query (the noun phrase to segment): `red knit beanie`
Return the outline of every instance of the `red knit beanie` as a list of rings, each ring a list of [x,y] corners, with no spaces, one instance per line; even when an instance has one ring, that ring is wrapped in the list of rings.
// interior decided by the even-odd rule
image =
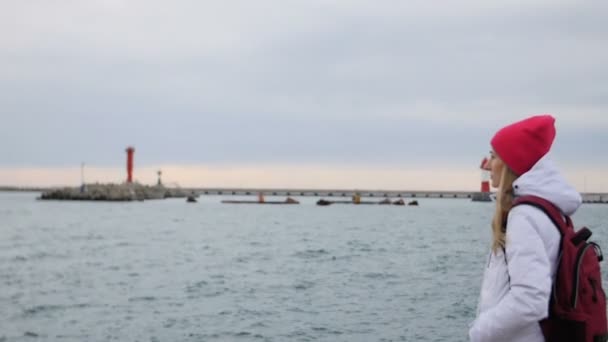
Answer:
[[[550,115],[538,115],[514,123],[504,127],[497,132],[491,140],[491,144],[494,150],[510,169],[514,171],[517,175],[522,175],[531,169],[533,165],[549,151],[556,134],[554,125],[555,119]]]

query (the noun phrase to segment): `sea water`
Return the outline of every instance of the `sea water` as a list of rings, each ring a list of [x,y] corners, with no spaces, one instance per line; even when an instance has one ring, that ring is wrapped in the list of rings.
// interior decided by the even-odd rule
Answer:
[[[38,201],[36,193],[0,193],[0,341],[56,340],[61,341],[467,341],[468,323],[474,319],[482,273],[490,244],[490,222],[493,211],[493,203],[477,203],[462,199],[418,199],[420,206],[343,205],[315,206],[316,198],[299,198],[301,205],[276,205],[220,204],[222,197],[200,197],[198,203],[186,203],[184,199],[175,199],[125,203]],[[574,218],[576,225],[588,225],[594,232],[593,239],[608,249],[608,205],[584,204]]]

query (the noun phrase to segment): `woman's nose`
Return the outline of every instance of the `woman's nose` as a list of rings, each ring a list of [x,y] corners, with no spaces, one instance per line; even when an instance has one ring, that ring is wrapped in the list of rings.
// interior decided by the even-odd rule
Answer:
[[[492,159],[489,158],[485,159],[483,164],[482,165],[482,169],[488,171],[492,170],[491,169],[491,160]]]

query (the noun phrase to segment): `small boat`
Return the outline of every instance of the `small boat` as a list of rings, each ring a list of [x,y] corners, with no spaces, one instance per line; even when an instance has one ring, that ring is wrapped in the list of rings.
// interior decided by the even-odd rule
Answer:
[[[287,197],[285,201],[285,203],[292,204],[299,204],[299,201],[296,200],[290,197]]]
[[[404,206],[405,204],[404,200],[403,199],[399,199],[397,200],[392,203],[393,205]]]
[[[316,205],[323,206],[327,206],[333,203],[331,201],[323,200],[325,199],[321,199],[316,202]]]
[[[419,204],[417,200],[413,200],[409,202],[408,205],[409,206],[418,206]]]
[[[331,200],[319,199],[316,204],[320,206],[326,206],[332,204],[348,204],[361,205],[365,205],[378,204],[378,202],[370,201],[359,201],[359,202],[344,200]]]
[[[187,203],[196,203],[197,201],[195,197],[193,196],[188,196],[186,200]]]
[[[263,196],[259,195],[258,200],[222,200],[221,203],[230,204],[266,204],[287,205],[300,204],[300,202],[290,197],[288,197],[283,201],[266,201]]]
[[[270,201],[260,202],[256,201],[240,200],[222,200],[221,203],[228,204],[267,204],[284,205],[288,205],[299,204],[299,202],[275,201]]]
[[[387,198],[385,198],[385,199],[379,202],[378,203],[378,204],[383,205],[388,205],[392,204],[391,200]]]

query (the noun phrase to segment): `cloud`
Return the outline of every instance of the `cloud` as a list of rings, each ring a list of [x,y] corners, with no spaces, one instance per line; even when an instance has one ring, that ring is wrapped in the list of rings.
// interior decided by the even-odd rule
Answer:
[[[51,2],[21,1],[3,5],[0,14],[0,133],[0,165],[50,166],[79,164],[83,160],[110,167],[122,163],[122,151],[127,144],[135,144],[143,164],[252,162],[381,164],[385,166],[444,162],[476,164],[492,133],[506,123],[537,113],[554,113],[558,119],[559,133],[556,151],[567,163],[590,162],[608,146],[604,133],[608,127],[608,69],[604,66],[608,56],[606,17],[608,5],[600,2],[582,3],[571,1],[466,1],[443,6],[422,1],[298,1],[288,4],[277,1],[174,2],[148,1],[63,1]]]

